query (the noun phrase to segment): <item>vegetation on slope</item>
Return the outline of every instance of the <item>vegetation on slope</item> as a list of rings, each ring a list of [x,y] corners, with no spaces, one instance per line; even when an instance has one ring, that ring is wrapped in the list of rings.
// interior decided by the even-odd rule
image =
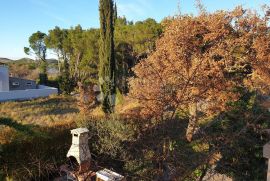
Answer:
[[[74,103],[75,102],[74,98],[61,96],[54,96],[49,98],[20,102],[8,102],[0,104],[0,154],[0,171],[5,175],[16,180],[27,180],[31,179],[38,180],[47,180],[47,177],[57,173],[59,165],[65,162],[65,155],[70,143],[70,129],[75,127],[74,119],[75,121],[76,119],[78,111]]]

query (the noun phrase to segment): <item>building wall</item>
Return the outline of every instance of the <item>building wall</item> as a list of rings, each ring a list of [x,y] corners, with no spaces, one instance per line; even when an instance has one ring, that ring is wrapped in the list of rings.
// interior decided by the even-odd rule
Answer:
[[[14,77],[9,77],[9,88],[11,91],[14,90],[20,90],[35,89],[37,88],[37,86],[36,82],[32,80],[28,80]]]
[[[58,90],[59,89],[55,88],[44,86],[39,85],[37,88],[39,89],[18,90],[8,91],[4,92],[0,92],[0,102],[16,100],[28,100],[41,97],[47,97],[54,94],[58,94]]]
[[[3,91],[9,91],[9,74],[8,67],[4,65],[0,65],[0,92]]]

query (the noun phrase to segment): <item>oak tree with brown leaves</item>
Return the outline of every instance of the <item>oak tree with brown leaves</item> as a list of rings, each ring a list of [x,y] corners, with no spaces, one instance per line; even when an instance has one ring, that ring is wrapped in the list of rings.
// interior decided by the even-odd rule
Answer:
[[[130,79],[130,92],[129,97],[138,100],[141,109],[140,114],[143,118],[173,119],[178,110],[189,110],[190,119],[187,131],[187,139],[190,141],[197,125],[197,115],[198,111],[202,112],[206,115],[216,115],[228,109],[227,103],[235,101],[239,98],[238,88],[245,87],[259,91],[267,92],[269,89],[270,57],[269,53],[270,41],[268,22],[269,18],[267,14],[263,17],[249,10],[245,10],[241,7],[237,7],[236,9],[230,12],[224,11],[220,11],[213,13],[202,13],[195,17],[187,15],[175,17],[165,25],[165,31],[162,37],[156,42],[156,51],[151,54],[148,58],[140,62],[134,69],[136,77]]]

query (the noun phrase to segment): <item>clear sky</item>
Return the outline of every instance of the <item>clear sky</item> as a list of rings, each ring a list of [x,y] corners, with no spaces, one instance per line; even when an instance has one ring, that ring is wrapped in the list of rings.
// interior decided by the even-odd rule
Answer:
[[[48,30],[58,26],[62,28],[67,28],[81,24],[83,28],[99,27],[98,0],[0,0],[0,28],[0,57],[5,57],[15,59],[26,57],[23,51],[23,47],[28,45],[28,37],[33,33],[39,30],[47,33]],[[178,5],[180,1],[181,13],[191,13],[196,14],[196,10],[194,0],[116,0],[118,7],[118,14],[121,16],[125,15],[128,20],[143,20],[150,17],[160,21],[165,17],[175,15],[178,11]],[[203,0],[204,5],[206,6],[208,11],[214,11],[220,9],[228,10],[233,8],[238,5],[242,5],[247,8],[260,9],[261,5],[266,4],[270,5],[270,0]]]

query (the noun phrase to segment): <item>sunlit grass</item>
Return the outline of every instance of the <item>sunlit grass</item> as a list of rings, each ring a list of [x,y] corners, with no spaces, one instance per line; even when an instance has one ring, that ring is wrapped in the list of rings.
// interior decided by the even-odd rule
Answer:
[[[23,135],[29,136],[31,134],[34,136],[34,131],[32,133],[28,132],[34,130],[39,127],[45,129],[43,128],[60,127],[70,127],[75,121],[78,114],[78,110],[76,105],[76,101],[74,98],[67,96],[52,96],[52,97],[20,102],[6,102],[0,104],[0,144],[5,144],[10,142],[15,139],[22,138]]]

